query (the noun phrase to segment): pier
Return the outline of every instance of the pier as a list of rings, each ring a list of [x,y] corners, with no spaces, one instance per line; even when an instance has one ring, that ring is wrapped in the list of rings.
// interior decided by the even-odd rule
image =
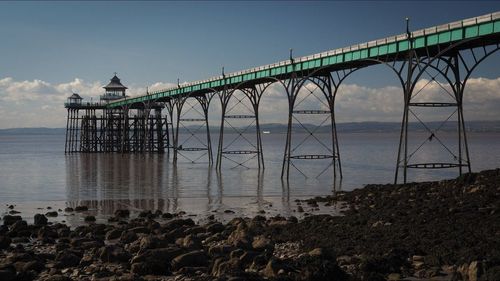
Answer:
[[[353,73],[375,65],[387,66],[400,82],[403,103],[400,135],[394,180],[406,183],[408,169],[457,169],[459,174],[472,171],[463,112],[463,99],[468,80],[479,64],[498,51],[500,47],[500,11],[485,15],[410,32],[408,27],[406,33],[307,56],[295,58],[291,50],[288,60],[227,74],[223,68],[220,75],[209,79],[180,84],[172,88],[151,92],[135,97],[127,97],[126,88],[115,74],[98,102],[84,102],[78,94],[71,95],[65,105],[68,110],[65,152],[70,153],[159,153],[172,152],[174,163],[178,161],[179,155],[193,162],[203,159],[220,170],[224,161],[244,168],[249,161],[254,161],[259,169],[265,169],[259,114],[260,101],[271,85],[280,85],[288,100],[288,128],[283,156],[281,177],[288,179],[292,169],[301,172],[294,164],[298,161],[328,161],[325,171],[332,168],[334,177],[342,177],[342,167],[335,118],[335,98],[339,93],[339,87]],[[428,133],[427,142],[438,142],[451,156],[438,162],[419,162],[416,157],[424,143],[412,151],[407,144],[412,135],[408,128],[410,119],[418,121]],[[456,139],[458,144],[456,151],[439,138],[439,129],[430,129],[416,111],[422,108],[435,111],[447,109],[453,111],[444,122],[455,121],[457,130]],[[219,101],[221,119],[218,144],[214,161],[208,116],[209,107]],[[305,116],[315,116],[318,123],[316,128],[328,124],[330,131],[328,144],[316,137],[317,131],[306,126],[301,120]],[[324,153],[310,152],[300,148],[304,140],[296,139],[298,126],[307,132],[306,138],[315,139],[320,147],[324,148]],[[420,94],[430,82],[436,82],[445,90],[446,99],[426,99]],[[235,140],[226,140],[225,128],[237,132],[236,137],[242,139],[248,147],[234,146]],[[306,99],[316,100],[317,108],[306,107],[301,102]],[[417,87],[421,81],[429,81],[422,88]],[[238,107],[246,109],[245,115],[237,111]],[[233,124],[238,122],[246,124],[242,128]],[[246,137],[251,129],[253,138]],[[178,134],[183,128],[188,134]]]

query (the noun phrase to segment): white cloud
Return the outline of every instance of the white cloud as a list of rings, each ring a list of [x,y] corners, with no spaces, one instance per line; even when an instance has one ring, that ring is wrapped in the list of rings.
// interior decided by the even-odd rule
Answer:
[[[21,127],[65,127],[66,112],[62,104],[72,92],[76,92],[86,99],[97,99],[104,91],[101,87],[105,84],[100,81],[87,81],[77,78],[66,83],[54,84],[42,80],[18,81],[10,77],[0,78],[0,128]],[[335,109],[338,122],[379,121],[400,121],[402,114],[403,96],[401,88],[396,86],[389,86],[378,88],[371,88],[355,84],[344,83],[339,89],[336,100]],[[499,120],[498,111],[500,107],[500,77],[495,79],[479,78],[473,78],[468,81],[464,98],[464,111],[466,120]],[[276,83],[269,86],[263,96],[260,106],[261,123],[280,122],[287,122],[288,103],[286,95],[281,85]],[[436,99],[451,100],[445,90],[436,81],[420,80],[415,91],[426,85],[416,98],[415,101],[436,101]],[[216,126],[220,117],[220,100],[215,96],[211,104],[211,123]],[[314,97],[309,97],[299,105],[304,109],[325,109],[324,105]],[[425,113],[427,119],[442,120],[450,113],[434,110]],[[151,91],[173,87],[176,83],[157,82],[147,87]],[[127,95],[134,96],[146,93],[146,87],[131,85]],[[307,89],[312,91],[316,88],[311,85],[306,85]],[[300,93],[302,97],[309,91],[305,90]],[[315,91],[317,97],[321,97],[320,93]]]

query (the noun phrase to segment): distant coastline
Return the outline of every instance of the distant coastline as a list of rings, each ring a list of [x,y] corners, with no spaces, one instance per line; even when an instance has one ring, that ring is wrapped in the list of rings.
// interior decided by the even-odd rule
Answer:
[[[337,128],[338,132],[357,133],[384,133],[399,132],[400,128],[400,122],[348,122],[346,123],[338,123]],[[16,128],[0,129],[0,135],[56,135],[65,134],[65,128],[55,128],[34,127],[30,128]],[[466,123],[466,130],[470,132],[500,132],[500,121],[470,121]],[[261,130],[275,134],[286,133],[287,128],[287,124],[270,123],[265,124],[261,124]],[[439,129],[442,131],[456,131],[456,122],[447,122]],[[410,124],[410,129],[414,131],[425,131],[425,128],[418,123],[412,122]],[[428,122],[427,124],[430,128],[434,129],[440,126],[442,122]],[[330,128],[328,125],[320,128],[315,132],[329,132]],[[294,125],[294,131],[299,132],[305,132],[305,130],[298,125]],[[218,132],[218,126],[211,126],[210,129],[212,133]],[[230,128],[225,128],[226,132],[231,132]],[[253,132],[250,128],[247,132]]]

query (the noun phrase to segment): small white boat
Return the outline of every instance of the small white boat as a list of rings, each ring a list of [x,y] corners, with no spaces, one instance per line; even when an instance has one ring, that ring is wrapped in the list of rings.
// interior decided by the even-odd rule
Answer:
[[[262,131],[263,134],[270,134],[270,131],[264,131],[266,130]]]

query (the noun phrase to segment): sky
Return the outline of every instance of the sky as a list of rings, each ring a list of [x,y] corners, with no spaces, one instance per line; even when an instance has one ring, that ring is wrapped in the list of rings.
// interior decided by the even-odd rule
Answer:
[[[178,79],[182,82],[209,78],[220,74],[223,65],[227,73],[288,59],[290,47],[295,57],[302,56],[373,40],[406,32],[405,17],[410,17],[410,29],[414,30],[485,14],[500,10],[500,1],[359,1],[353,2],[273,1],[213,1],[163,2],[159,1],[63,2],[0,2],[0,128],[27,127],[64,127],[66,115],[63,102],[74,91],[88,99],[97,97],[104,92],[102,88],[116,72],[129,89],[129,95],[144,94],[146,87],[157,89],[174,85]],[[342,122],[375,121],[399,121],[401,117],[401,94],[396,77],[378,66],[359,72],[346,80],[337,99],[337,121]],[[500,62],[500,57],[497,53],[487,60],[475,71],[467,90],[475,94],[466,96],[465,115],[468,120],[499,120],[497,112],[500,103],[500,74],[497,66]],[[263,123],[286,121],[282,113],[287,111],[285,98],[276,87],[263,101],[268,101],[262,107]],[[435,89],[440,85],[429,85]]]

